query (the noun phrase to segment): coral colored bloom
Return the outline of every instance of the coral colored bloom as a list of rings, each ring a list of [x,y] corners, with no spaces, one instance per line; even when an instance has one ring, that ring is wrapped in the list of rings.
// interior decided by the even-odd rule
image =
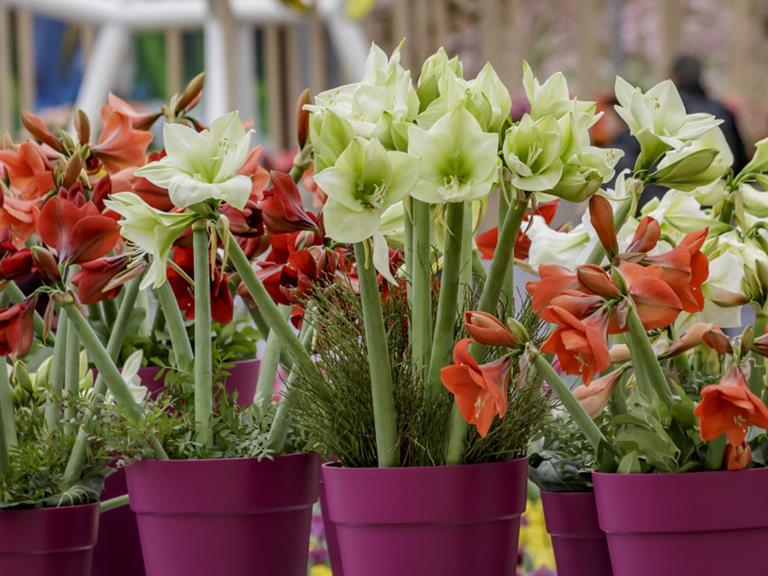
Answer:
[[[734,367],[722,378],[719,384],[707,386],[701,391],[701,400],[695,410],[700,420],[701,436],[704,441],[710,441],[726,433],[730,445],[737,447],[744,443],[748,428],[753,425],[768,430],[768,409],[760,398],[750,391],[743,373],[738,367]]]
[[[22,248],[25,244],[26,240],[36,231],[40,212],[37,200],[24,200],[3,194],[2,189],[0,189],[0,231],[6,231],[8,240],[17,248]]]
[[[457,343],[454,349],[454,364],[441,368],[441,382],[454,396],[458,407],[464,419],[469,423],[475,425],[481,437],[486,437],[496,414],[503,419],[507,409],[507,391],[510,374],[511,358],[503,357],[490,363],[479,365],[468,349],[472,339],[463,339]]]
[[[577,268],[577,277],[581,285],[589,292],[608,299],[616,299],[620,297],[621,293],[619,289],[613,282],[607,272],[597,265],[593,264],[586,264]]]
[[[603,376],[587,385],[581,384],[573,390],[574,397],[580,402],[582,406],[589,415],[593,419],[600,415],[607,405],[615,387],[620,381],[624,370],[618,369]]]
[[[590,198],[589,205],[590,216],[591,222],[599,238],[609,257],[612,258],[618,253],[618,243],[614,221],[613,211],[610,203],[608,199],[599,195],[595,195]]]
[[[703,343],[717,352],[721,356],[731,351],[731,347],[729,339],[723,332],[719,326],[709,323],[696,322],[692,324],[685,333],[664,352],[663,357],[671,357],[694,348],[700,344]]]
[[[34,332],[33,325],[33,318],[35,303],[35,297],[30,297],[6,309],[0,309],[0,356],[7,356],[11,354],[18,356],[26,356],[31,346]]]
[[[74,202],[60,196],[56,196],[47,201],[40,214],[38,233],[47,245],[56,249],[60,260],[69,260],[76,263],[81,263],[103,257],[112,250],[120,237],[120,228],[114,219],[101,215],[93,203],[87,202],[79,206]]]
[[[546,309],[547,317],[559,325],[544,343],[541,348],[541,352],[557,354],[561,367],[565,373],[573,375],[580,375],[587,386],[596,375],[609,367],[611,362],[607,344],[607,335],[609,318],[600,310],[582,321],[566,310],[555,306],[551,306]]]
[[[508,326],[491,314],[480,311],[467,311],[465,314],[465,327],[470,336],[476,341],[481,344],[492,346],[498,346],[514,348],[520,345],[520,339],[510,330]]]
[[[245,162],[238,172],[239,175],[244,175],[250,177],[252,182],[251,196],[257,196],[260,200],[270,181],[270,172],[261,166],[261,156],[263,152],[263,145],[259,145],[250,150]]]
[[[55,188],[52,167],[40,146],[34,142],[28,141],[20,145],[16,151],[8,150],[0,150],[0,162],[5,166],[12,187],[19,191],[21,199],[28,200],[39,198]]]
[[[730,471],[743,470],[748,468],[752,461],[752,451],[750,446],[745,441],[742,445],[738,446],[727,445],[724,456],[725,469]]]
[[[304,209],[299,189],[289,174],[273,171],[271,175],[272,187],[264,193],[264,199],[259,203],[266,226],[270,233],[275,234],[289,233],[298,230],[311,230],[317,227],[315,222]]]
[[[643,266],[629,262],[622,262],[618,268],[627,282],[629,294],[635,305],[639,316],[646,330],[666,327],[674,322],[683,308],[680,298],[664,279],[664,272],[657,266]]]
[[[117,172],[126,167],[136,167],[144,165],[147,148],[154,138],[150,131],[138,130],[133,127],[133,118],[127,114],[110,105],[104,105],[101,110],[101,115],[103,127],[98,139],[98,143],[91,147],[91,154],[102,162],[106,170],[111,173]]]
[[[566,289],[577,289],[581,287],[576,275],[568,269],[564,267],[556,265],[543,265],[538,269],[540,280],[526,283],[526,290],[531,296],[531,305],[534,313],[538,313],[547,306],[549,305],[553,298],[559,295]]]
[[[533,212],[528,210],[523,219],[523,224],[518,232],[515,240],[514,253],[514,257],[520,260],[524,260],[528,259],[531,244],[531,240],[526,233],[527,228],[526,223],[529,222],[532,216],[541,216],[547,225],[551,224],[554,218],[560,200],[556,199],[552,201],[538,204]],[[498,227],[494,227],[476,236],[476,243],[482,258],[486,260],[492,260],[498,241]]]
[[[661,232],[660,224],[654,219],[650,217],[645,217],[640,222],[636,230],[632,240],[628,246],[626,252],[627,254],[642,253],[646,253],[653,249],[659,241]]]

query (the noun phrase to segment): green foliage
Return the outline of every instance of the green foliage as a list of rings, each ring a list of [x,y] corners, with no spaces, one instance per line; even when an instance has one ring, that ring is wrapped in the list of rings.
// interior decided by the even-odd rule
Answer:
[[[361,307],[356,293],[349,284],[339,283],[315,294],[311,303],[315,316],[323,320],[317,324],[313,351],[319,367],[325,378],[321,380],[299,373],[288,394],[294,422],[307,435],[308,447],[327,457],[335,456],[347,467],[375,467],[377,458],[368,361]],[[426,384],[412,374],[408,333],[409,308],[404,290],[392,286],[383,304],[398,422],[398,466],[427,466],[444,464],[448,432],[453,402],[452,394],[442,388],[437,398],[429,394]],[[524,455],[529,438],[546,418],[550,406],[538,383],[530,378],[513,375],[510,384],[509,411],[503,420],[496,419],[488,435],[482,439],[473,428],[469,433],[464,463],[501,461]],[[540,322],[525,305],[519,319],[532,334],[540,334]],[[461,321],[456,324],[455,339],[462,337]],[[483,361],[491,359],[499,351],[489,351]],[[477,301],[475,295],[465,304],[468,309]],[[506,317],[506,311],[502,308],[499,317]]]

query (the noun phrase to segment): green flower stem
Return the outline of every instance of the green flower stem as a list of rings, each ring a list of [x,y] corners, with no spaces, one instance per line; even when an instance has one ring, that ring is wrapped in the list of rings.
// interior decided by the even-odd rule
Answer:
[[[754,364],[750,373],[749,384],[750,390],[761,398],[766,389],[765,383],[766,369],[766,363],[764,357],[756,353],[751,354]],[[768,323],[768,316],[761,313],[757,313],[754,328],[754,332],[755,336],[760,336],[765,333],[766,324]]]
[[[614,215],[614,226],[616,231],[620,230],[621,227],[626,221],[633,204],[633,198],[631,197],[624,200],[620,205]],[[600,241],[598,242],[589,256],[586,263],[601,265],[606,255],[605,249]]]
[[[432,348],[428,376],[429,389],[433,395],[438,395],[442,388],[440,369],[449,363],[454,340],[458,298],[462,249],[463,223],[465,215],[463,203],[449,203],[447,207],[446,224],[446,237],[443,258],[443,266],[434,335],[432,339]]]
[[[230,257],[236,270],[259,309],[261,315],[270,327],[270,331],[275,331],[280,339],[292,362],[303,371],[305,375],[312,375],[318,378],[322,378],[322,376],[290,325],[282,316],[278,308],[251,267],[250,262],[232,235],[230,235],[228,243]]]
[[[7,282],[3,291],[9,298],[11,302],[15,304],[23,300],[26,297],[19,287],[12,281]],[[43,338],[43,334],[45,333],[44,322],[39,313],[35,310],[33,318],[34,329],[43,342],[50,341],[52,344],[54,341],[54,337],[52,333],[48,334],[47,338]]]
[[[533,364],[544,379],[556,393],[563,406],[579,427],[596,452],[602,442],[607,442],[603,434],[553,368],[541,352],[531,348]]]
[[[120,496],[116,497],[100,502],[100,513],[104,513],[124,506],[129,504],[129,494],[125,494]]]
[[[67,316],[62,314],[59,319],[58,328],[58,337],[54,344],[50,375],[50,393],[46,401],[45,414],[46,418],[47,428],[50,431],[56,430],[60,423],[60,399],[64,388],[67,358],[66,353],[66,344],[68,337],[69,321]]]
[[[395,406],[389,353],[377,278],[369,252],[364,243],[356,243],[355,254],[359,279],[359,288],[363,310],[372,394],[378,463],[379,467],[392,467],[398,464],[397,445],[397,415]]]
[[[412,350],[411,354],[415,375],[425,378],[430,361],[432,338],[432,266],[430,239],[430,205],[413,198],[412,202],[413,224],[413,268],[412,273],[413,295],[411,306],[411,321],[412,331],[411,338]]]
[[[110,335],[106,351],[113,362],[117,359],[126,335],[126,331],[138,297],[141,276],[132,280],[123,291],[123,295],[116,320]],[[92,414],[86,413],[77,435],[63,478],[64,485],[68,486],[77,481],[80,477],[86,458],[88,443],[87,429],[92,419]],[[96,379],[93,389],[93,395],[95,399],[100,399],[106,391],[106,383],[101,371]],[[62,316],[61,321],[67,320],[67,316]],[[159,454],[163,452],[156,450]]]
[[[627,315],[628,337],[628,342],[639,390],[649,398],[653,398],[650,391],[655,391],[663,401],[669,403],[671,395],[663,370],[649,339],[641,320],[633,304],[629,302],[629,311]]]
[[[479,252],[476,248],[473,248],[472,257],[472,271],[473,275],[478,277],[485,282],[487,275],[487,273],[483,264],[481,256]]]
[[[76,402],[79,395],[80,365],[80,343],[77,330],[68,330],[65,341],[65,356],[64,379],[65,395],[67,400],[65,404],[65,423],[64,427],[67,434],[71,434],[73,430],[76,413]]]
[[[727,445],[727,436],[724,434],[710,441],[707,445],[707,451],[705,459],[705,467],[710,470],[721,470],[723,467],[725,453]]]
[[[414,267],[413,258],[414,226],[412,210],[412,204],[409,197],[403,201],[404,205],[404,251],[406,271],[407,289],[407,296],[409,305],[413,306],[413,273]]]
[[[197,442],[207,447],[213,440],[211,432],[211,419],[213,408],[212,330],[210,290],[209,238],[207,229],[208,223],[204,220],[198,220],[192,225],[195,291],[195,324],[194,379],[194,404]]]
[[[503,222],[500,227],[497,245],[486,280],[481,293],[478,309],[490,313],[495,313],[499,298],[504,288],[505,280],[513,264],[514,243],[528,205],[528,197],[515,200],[506,212]],[[508,289],[512,290],[511,284]]]
[[[457,308],[457,313],[461,315],[472,293],[473,263],[473,256],[474,244],[473,233],[473,218],[472,203],[465,203],[464,208],[463,228],[461,249],[460,266],[460,291]]]
[[[156,294],[162,312],[158,311],[156,317],[163,317],[169,334],[176,363],[178,368],[185,368],[191,365],[193,358],[193,352],[182,314],[172,289],[169,283],[165,282],[161,287],[156,290]]]
[[[272,401],[274,383],[279,369],[282,348],[282,344],[279,337],[275,331],[272,331],[267,338],[265,351],[262,357],[256,390],[255,401],[258,408],[263,412],[267,411]],[[291,306],[280,304],[279,309],[282,316],[287,322],[291,310]]]
[[[510,197],[502,172],[499,185],[499,208],[498,221],[499,227],[503,223],[510,208]],[[507,298],[512,298],[511,302],[513,302],[514,296],[514,265],[511,265],[506,271],[502,285],[501,293]],[[514,250],[512,256],[514,259]]]
[[[255,325],[261,334],[262,338],[266,340],[269,335],[271,331],[269,325],[259,309],[255,307],[248,306],[249,315],[250,314]]]
[[[0,476],[6,476],[10,470],[10,453],[18,444],[10,383],[7,369],[7,365],[5,357],[0,357],[0,465]]]
[[[468,425],[458,409],[455,402],[451,413],[448,437],[448,443],[446,455],[446,463],[449,465],[457,465],[462,463],[463,458],[466,446],[466,437],[468,429]]]
[[[114,299],[106,298],[100,302],[102,316],[105,322],[108,326],[112,326],[116,320],[117,312],[117,307],[116,303]]]

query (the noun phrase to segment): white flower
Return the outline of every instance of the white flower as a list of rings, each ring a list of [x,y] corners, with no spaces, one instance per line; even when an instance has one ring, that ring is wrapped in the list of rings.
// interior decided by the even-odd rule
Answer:
[[[677,236],[686,233],[701,230],[711,225],[711,216],[704,211],[694,197],[685,192],[670,189],[661,199],[655,198],[648,202],[642,209],[643,216],[650,216],[660,224],[662,233]]]
[[[251,178],[237,174],[246,161],[250,146],[252,132],[245,132],[238,112],[232,112],[215,120],[209,129],[199,132],[180,124],[165,124],[163,130],[166,156],[158,161],[150,163],[135,172],[157,186],[168,189],[171,201],[178,207],[187,207],[211,199],[224,201],[238,209],[244,209],[251,192]]]
[[[547,264],[559,265],[575,271],[578,265],[584,264],[598,242],[597,236],[589,220],[589,214],[585,213],[582,218],[582,222],[569,231],[558,231],[547,225],[543,217],[537,215],[532,218],[530,227],[526,229],[524,224],[523,230],[531,241],[528,260],[529,265],[536,270],[542,265]]]
[[[134,401],[138,404],[143,404],[149,393],[148,388],[143,385],[139,372],[142,364],[143,356],[142,350],[135,350],[126,360],[121,371],[122,376]],[[105,399],[109,402],[113,402],[115,400],[108,391]]]
[[[741,326],[742,306],[724,307],[713,302],[711,296],[717,291],[725,291],[738,294],[742,292],[742,282],[744,278],[744,264],[743,259],[735,250],[725,250],[717,257],[711,260],[709,264],[709,277],[702,287],[704,298],[704,308],[699,314],[701,321],[713,323],[724,328],[735,328]]]

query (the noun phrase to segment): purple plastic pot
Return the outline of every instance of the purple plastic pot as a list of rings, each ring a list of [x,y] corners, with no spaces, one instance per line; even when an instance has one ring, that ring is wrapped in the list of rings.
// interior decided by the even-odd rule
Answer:
[[[557,567],[557,576],[612,576],[611,563],[605,534],[599,526],[594,494],[590,492],[583,493],[571,492],[550,492],[542,491],[541,494],[547,530],[551,536]]]
[[[521,516],[526,506],[527,476],[527,459],[520,459],[509,462],[459,466],[396,468],[344,468],[329,463],[322,468],[329,515],[336,528],[344,571],[347,576],[422,576],[426,574],[445,576],[465,576],[469,574],[501,576],[514,576],[516,572],[518,536]]]
[[[324,532],[328,555],[329,560],[333,576],[344,576],[336,526],[330,519],[326,494],[325,483],[321,477],[319,484],[319,493]]]
[[[136,513],[147,576],[252,576],[257,574],[281,576],[306,576],[312,507],[318,495],[319,458],[314,453],[277,456],[274,460],[236,459],[161,461],[145,461],[136,463],[126,469],[131,507]]]
[[[126,505],[101,514],[99,524],[98,541],[94,550],[93,559],[93,576],[145,576],[144,568],[136,518],[132,510]],[[101,499],[106,500],[126,494],[127,488],[125,469],[119,469],[107,478]]]
[[[614,576],[676,576],[694,574],[700,576],[757,575],[766,573],[765,552],[768,540],[768,468],[731,472],[708,472],[673,474],[614,474],[592,473],[599,520],[607,536]]]
[[[253,403],[260,367],[260,359],[254,358],[235,362],[224,384],[228,394],[238,393],[237,402],[240,406],[246,407]],[[139,369],[139,376],[143,385],[149,389],[151,395],[155,396],[163,387],[164,383],[163,377],[157,378],[158,373],[163,369],[159,367],[152,366]]]
[[[90,576],[92,565],[92,553],[97,537],[99,517],[99,504],[91,504],[78,506],[24,510],[0,510],[0,574],[11,576]]]

